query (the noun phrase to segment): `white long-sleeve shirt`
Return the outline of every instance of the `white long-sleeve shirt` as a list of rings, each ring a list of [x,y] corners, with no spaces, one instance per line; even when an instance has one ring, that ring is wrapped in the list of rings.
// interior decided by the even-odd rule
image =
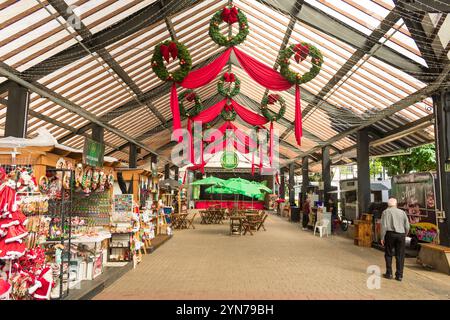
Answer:
[[[389,231],[400,233],[408,234],[410,226],[406,213],[402,210],[394,207],[391,207],[383,211],[381,219],[381,239],[384,240],[386,232]]]

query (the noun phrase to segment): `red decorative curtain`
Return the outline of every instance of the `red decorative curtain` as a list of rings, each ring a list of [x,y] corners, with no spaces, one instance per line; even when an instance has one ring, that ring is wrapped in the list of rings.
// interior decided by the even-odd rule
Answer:
[[[232,48],[229,48],[221,55],[209,64],[203,67],[196,70],[190,72],[186,78],[179,84],[184,88],[193,89],[198,88],[207,84],[214,80],[223,68],[228,61]]]
[[[252,125],[256,126],[260,126],[266,124],[268,121],[265,117],[258,114],[247,109],[239,104],[235,101],[231,99],[231,104],[238,115],[246,122]]]
[[[252,79],[262,86],[270,90],[281,91],[287,90],[292,87],[292,84],[281,75],[280,73],[250,56],[239,50],[238,48],[234,47],[234,52],[241,66],[247,73]]]
[[[191,121],[199,121],[203,123],[207,123],[212,121],[213,120],[218,116],[219,116],[223,108],[226,104],[227,100],[225,99],[223,100],[222,100],[216,104],[204,110],[191,119],[193,120]]]

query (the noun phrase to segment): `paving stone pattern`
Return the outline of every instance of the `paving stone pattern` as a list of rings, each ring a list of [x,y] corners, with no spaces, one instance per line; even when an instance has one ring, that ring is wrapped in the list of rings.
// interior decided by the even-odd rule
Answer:
[[[260,231],[251,236],[229,236],[229,225],[227,221],[222,225],[197,225],[195,230],[175,230],[174,237],[153,253],[145,256],[140,264],[98,295],[94,299],[450,299],[450,276],[419,267],[413,258],[407,258],[403,282],[381,279],[381,289],[367,289],[367,280],[370,275],[365,272],[370,265],[378,265],[384,273],[384,253],[376,249],[356,247],[352,240],[338,236],[320,238],[309,231],[302,231],[299,224],[290,223],[283,218],[271,215],[266,221],[266,232]]]

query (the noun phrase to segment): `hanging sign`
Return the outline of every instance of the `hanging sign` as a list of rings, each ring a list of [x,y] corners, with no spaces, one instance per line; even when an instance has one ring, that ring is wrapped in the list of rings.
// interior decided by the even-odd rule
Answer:
[[[86,138],[85,141],[83,151],[83,163],[86,165],[93,167],[101,167],[103,166],[104,156],[104,144],[98,142],[88,138]]]
[[[237,154],[234,152],[223,152],[221,159],[221,164],[222,168],[227,169],[235,169],[238,165],[239,160]]]

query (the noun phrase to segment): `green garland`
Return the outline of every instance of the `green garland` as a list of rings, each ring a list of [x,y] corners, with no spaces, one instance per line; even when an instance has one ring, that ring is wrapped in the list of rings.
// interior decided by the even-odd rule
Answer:
[[[246,38],[249,33],[248,22],[247,18],[243,12],[239,8],[237,18],[238,18],[239,30],[238,34],[232,37],[222,35],[220,31],[220,25],[222,21],[223,23],[222,16],[222,10],[217,11],[211,19],[210,24],[209,30],[209,34],[212,40],[216,43],[221,46],[229,47],[231,46],[235,46],[245,41]]]
[[[184,92],[179,94],[178,96],[179,104],[180,115],[183,116],[189,117],[193,117],[197,115],[202,111],[203,107],[201,100],[198,94],[193,90],[189,89]],[[187,95],[194,93],[194,105],[191,109],[190,111],[186,111],[185,107],[184,106],[184,100]]]
[[[180,68],[173,73],[169,73],[164,63],[162,54],[160,48],[162,44],[167,45],[174,41],[168,40],[159,44],[155,47],[153,56],[151,62],[152,68],[158,78],[164,81],[168,81],[181,82],[189,73],[192,67],[192,60],[189,52],[187,47],[181,43],[175,41],[176,46],[177,46],[179,63]]]
[[[295,52],[294,49],[296,45],[291,45],[287,48],[281,51],[280,52],[279,65],[280,63],[280,74],[285,78],[291,83],[296,84],[300,84],[308,82],[315,78],[321,70],[321,66],[323,62],[323,58],[322,54],[319,49],[312,45],[305,42],[302,42],[301,44],[309,47],[309,51],[308,55],[311,59],[312,66],[309,72],[308,72],[303,75],[294,72],[289,69],[289,60]]]
[[[268,99],[268,94],[265,94],[262,100],[261,105],[261,110],[263,115],[267,120],[271,122],[280,120],[284,116],[286,109],[286,103],[283,97],[281,96],[277,96],[279,97],[275,100],[280,103],[280,109],[278,113],[275,113],[271,111],[268,107],[269,97]]]
[[[225,76],[223,75],[220,79],[217,85],[218,93],[228,98],[230,98],[235,96],[240,93],[240,83],[241,83],[238,77],[236,76],[235,75],[234,87],[226,90],[224,87],[225,80]]]
[[[229,111],[225,110],[227,109],[225,107],[221,112],[221,117],[226,121],[234,121],[236,118],[236,111],[233,109]]]

